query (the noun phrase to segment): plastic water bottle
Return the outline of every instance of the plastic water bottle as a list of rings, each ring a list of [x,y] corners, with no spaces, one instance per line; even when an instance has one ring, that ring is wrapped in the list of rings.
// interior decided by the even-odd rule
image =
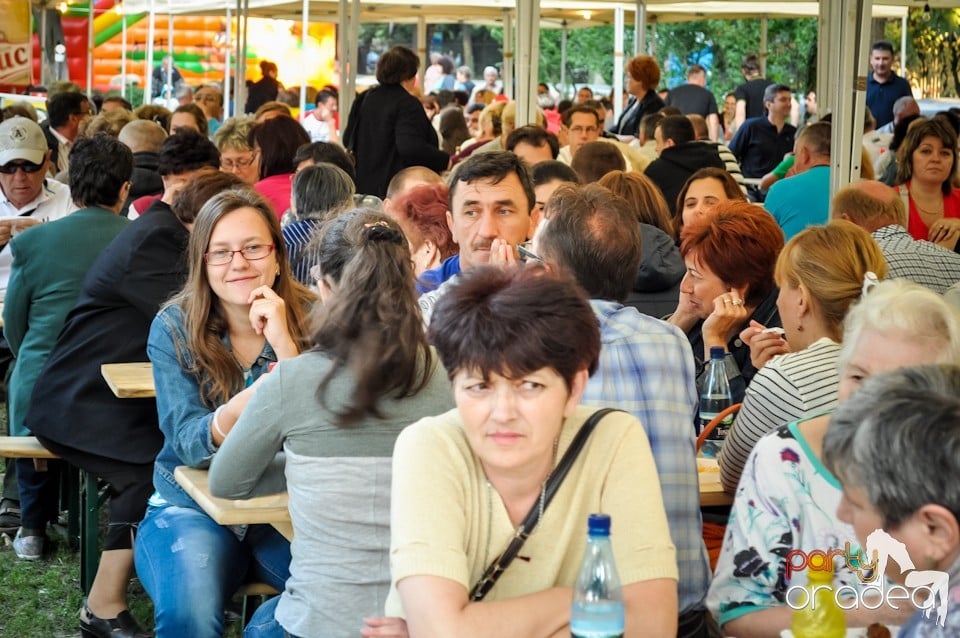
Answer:
[[[710,348],[710,361],[708,362],[700,402],[700,424],[701,430],[715,418],[721,412],[732,405],[732,398],[724,360],[726,353],[722,347],[715,346]],[[701,449],[702,455],[709,458],[716,457],[733,421],[733,414],[726,417],[708,436]]]
[[[845,615],[836,598],[836,593],[832,584],[834,574],[832,570],[819,570],[807,569],[808,583],[804,588],[805,598],[795,601],[804,605],[793,612],[791,630],[795,638],[843,638],[846,634]]]
[[[614,560],[610,536],[611,518],[605,514],[591,514],[588,518],[588,539],[584,558],[576,581],[570,625],[572,638],[620,638],[624,635],[625,613],[620,583]]]

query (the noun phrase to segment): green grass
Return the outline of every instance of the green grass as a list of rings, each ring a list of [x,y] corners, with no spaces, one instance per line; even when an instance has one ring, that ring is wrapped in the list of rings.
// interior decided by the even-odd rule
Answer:
[[[79,611],[84,598],[79,583],[80,562],[79,553],[70,549],[66,540],[51,532],[49,550],[42,560],[33,562],[17,559],[8,536],[0,534],[0,637],[32,638],[36,637],[71,638],[79,637]],[[128,599],[131,612],[145,630],[153,629],[153,605],[138,581],[134,579],[129,592]],[[242,633],[238,622],[228,622],[224,636],[228,638],[238,638]],[[7,412],[5,403],[0,403],[0,434],[7,434]],[[106,507],[101,512],[101,540],[106,521]]]

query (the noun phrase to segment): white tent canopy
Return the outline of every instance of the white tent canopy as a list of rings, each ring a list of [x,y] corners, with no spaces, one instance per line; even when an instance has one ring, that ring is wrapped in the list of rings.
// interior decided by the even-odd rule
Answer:
[[[348,113],[353,98],[359,26],[361,22],[414,22],[418,24],[418,48],[422,61],[426,56],[426,24],[459,23],[483,24],[496,23],[504,26],[505,54],[505,85],[510,86],[514,63],[512,51],[519,51],[517,124],[534,121],[538,63],[537,40],[538,28],[572,28],[612,23],[618,36],[613,44],[615,93],[622,91],[623,57],[623,37],[627,14],[642,23],[719,18],[818,17],[820,36],[818,74],[818,87],[822,105],[830,107],[839,126],[834,126],[833,189],[839,188],[859,174],[859,137],[865,100],[870,18],[904,18],[911,0],[830,0],[824,3],[783,0],[779,3],[724,0],[679,2],[642,0],[630,3],[599,0],[480,0],[467,6],[448,0],[385,0],[178,0],[127,0],[118,6],[126,13],[159,12],[181,14],[227,13],[236,8],[237,15],[333,22],[341,25],[339,54],[342,73],[341,108]],[[929,0],[929,6],[948,6],[956,0]],[[238,80],[237,101],[242,97],[242,82]]]

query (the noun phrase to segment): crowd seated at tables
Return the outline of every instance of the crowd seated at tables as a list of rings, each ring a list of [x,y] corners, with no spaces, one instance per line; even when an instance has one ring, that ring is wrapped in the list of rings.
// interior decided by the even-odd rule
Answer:
[[[315,141],[280,100],[222,121],[223,99],[215,85],[199,87],[205,98],[170,111],[151,105],[132,111],[114,99],[96,119],[86,98],[51,98],[69,145],[16,108],[0,125],[0,290],[7,293],[4,332],[15,361],[10,386],[10,426],[102,481],[110,498],[109,520],[97,575],[79,616],[84,637],[137,637],[222,636],[229,600],[243,583],[264,582],[282,593],[257,609],[244,636],[569,636],[572,590],[585,545],[584,524],[591,511],[613,515],[613,546],[626,604],[626,636],[777,636],[790,625],[789,589],[808,580],[788,563],[789,552],[869,547],[880,530],[900,544],[921,575],[935,569],[958,578],[960,511],[953,495],[960,362],[960,234],[956,117],[912,118],[906,103],[892,110],[896,149],[883,152],[896,189],[874,180],[857,181],[826,202],[830,124],[790,125],[790,87],[761,78],[747,62],[734,117],[718,117],[716,103],[680,98],[704,94],[698,68],[669,107],[656,95],[660,66],[643,55],[628,63],[630,99],[618,120],[591,94],[517,128],[518,112],[490,66],[481,83],[424,95],[416,85],[418,57],[397,46],[379,57],[376,87],[357,99],[340,132],[334,86],[322,90],[324,141]],[[734,402],[743,404],[717,461],[731,507],[701,507],[696,443],[706,360],[720,347]],[[7,465],[0,514],[20,559],[42,559],[56,495],[42,487],[54,478],[28,462]],[[208,470],[211,494],[234,499],[287,491],[293,541],[268,524],[221,525],[176,481],[177,466]],[[152,361],[156,399],[117,399],[99,376],[100,363]],[[847,611],[847,626],[902,625],[910,638],[936,634],[914,605]],[[795,169],[774,185],[768,209],[756,184],[747,195],[729,169],[760,179],[792,148]],[[127,586],[135,574],[153,603],[154,619],[134,618],[127,608]],[[840,560],[834,583],[860,593],[864,583]],[[452,65],[438,60],[429,75],[436,87],[452,83]],[[570,455],[573,466],[554,494],[554,468]],[[719,520],[727,525],[715,547],[703,526]],[[508,544],[523,536],[519,559],[501,564]],[[960,628],[952,607],[943,616],[951,632]]]

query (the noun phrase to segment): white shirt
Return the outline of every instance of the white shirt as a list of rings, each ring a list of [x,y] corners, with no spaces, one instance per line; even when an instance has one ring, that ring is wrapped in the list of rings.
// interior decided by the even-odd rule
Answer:
[[[71,199],[69,186],[51,179],[45,179],[43,186],[38,196],[24,206],[17,208],[0,189],[0,217],[26,217],[44,222],[57,220],[78,209]],[[0,251],[0,301],[4,297],[10,275],[13,256],[8,243]]]
[[[57,140],[58,142],[58,153],[57,158],[56,173],[65,172],[69,170],[69,162],[68,157],[72,146],[72,142],[62,135],[55,129],[51,127],[50,131]]]
[[[331,128],[328,122],[317,119],[312,113],[307,116],[300,122],[310,136],[311,142],[330,142],[330,132]]]

